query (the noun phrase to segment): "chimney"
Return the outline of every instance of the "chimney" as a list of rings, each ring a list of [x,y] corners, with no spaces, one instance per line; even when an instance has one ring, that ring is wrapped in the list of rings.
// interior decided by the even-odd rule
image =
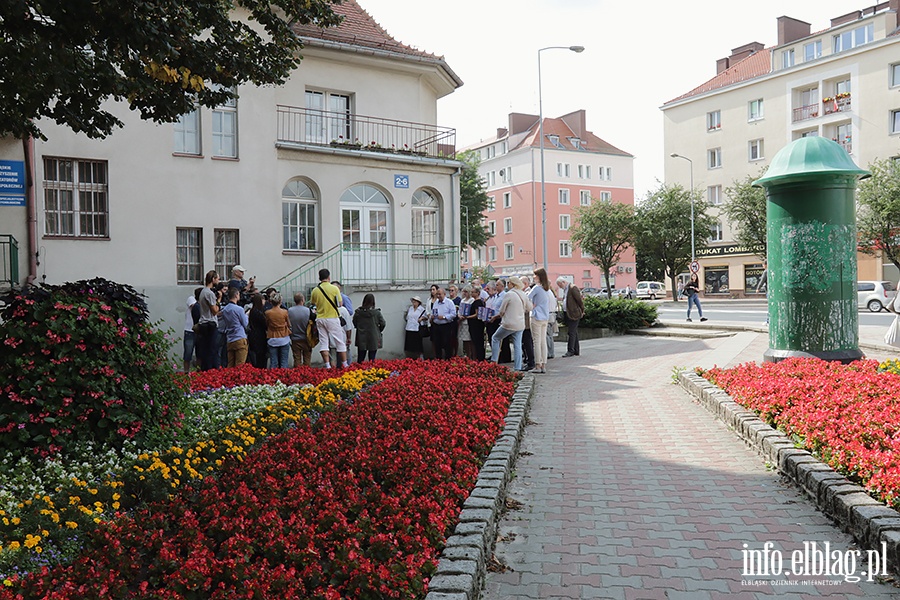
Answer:
[[[777,19],[778,27],[778,45],[781,46],[809,36],[811,33],[811,25],[806,22],[786,16],[782,16]]]
[[[764,49],[764,45],[758,42],[752,42],[731,50],[733,51],[729,59],[729,65],[732,66],[738,62],[763,49]]]
[[[840,25],[860,19],[862,15],[861,11],[857,10],[835,18],[831,19],[831,27],[836,27]]]
[[[509,113],[509,124],[508,131],[509,135],[515,135],[519,133],[527,131],[538,124],[539,116],[520,113]]]
[[[502,139],[506,137],[508,133],[508,129],[504,128],[497,128],[497,140]]]
[[[577,137],[581,138],[586,137],[586,111],[581,109],[560,117],[560,118],[575,134]]]
[[[729,58],[725,57],[717,60],[716,63],[716,73],[717,75],[721,73],[726,70],[729,66]]]

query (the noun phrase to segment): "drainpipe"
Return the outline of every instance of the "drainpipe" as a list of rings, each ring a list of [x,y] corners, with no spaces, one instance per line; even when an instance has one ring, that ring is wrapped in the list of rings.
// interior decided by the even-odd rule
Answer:
[[[30,135],[23,140],[23,146],[25,163],[26,185],[26,206],[28,237],[28,275],[25,283],[27,287],[33,286],[37,276],[37,262],[38,250],[36,204],[34,185],[34,139]]]

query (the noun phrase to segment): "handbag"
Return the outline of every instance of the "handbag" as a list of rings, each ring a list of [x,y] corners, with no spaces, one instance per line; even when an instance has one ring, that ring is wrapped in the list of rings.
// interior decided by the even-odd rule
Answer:
[[[900,347],[900,315],[896,315],[884,336],[884,340],[885,344],[896,347]]]
[[[346,321],[344,317],[340,315],[338,307],[336,303],[329,297],[327,295],[321,287],[321,284],[317,285],[317,286],[326,298],[332,305],[339,314],[340,324],[342,328],[346,326]]]

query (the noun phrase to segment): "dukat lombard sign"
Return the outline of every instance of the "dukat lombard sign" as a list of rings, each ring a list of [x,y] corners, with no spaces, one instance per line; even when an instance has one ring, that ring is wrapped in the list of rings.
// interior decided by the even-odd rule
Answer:
[[[726,256],[747,255],[752,255],[765,256],[765,248],[754,248],[738,244],[729,244],[727,245],[707,247],[702,249],[698,249],[696,253],[698,258],[709,258]]]

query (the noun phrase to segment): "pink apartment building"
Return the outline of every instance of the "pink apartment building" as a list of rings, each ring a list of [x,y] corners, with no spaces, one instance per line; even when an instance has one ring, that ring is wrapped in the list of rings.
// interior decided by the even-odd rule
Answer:
[[[560,117],[544,119],[544,171],[546,207],[547,265],[551,282],[561,275],[582,288],[606,286],[598,267],[590,262],[590,257],[570,240],[570,229],[575,222],[578,207],[601,201],[633,204],[633,156],[613,146],[586,129],[586,112],[581,110]],[[540,131],[538,116],[511,112],[507,128],[498,129],[496,137],[466,147],[481,156],[480,173],[487,185],[490,207],[481,217],[493,236],[485,247],[468,253],[465,267],[490,265],[497,275],[531,274],[533,269],[544,264],[542,226]],[[629,249],[609,275],[614,288],[635,287],[636,279],[634,251]]]

